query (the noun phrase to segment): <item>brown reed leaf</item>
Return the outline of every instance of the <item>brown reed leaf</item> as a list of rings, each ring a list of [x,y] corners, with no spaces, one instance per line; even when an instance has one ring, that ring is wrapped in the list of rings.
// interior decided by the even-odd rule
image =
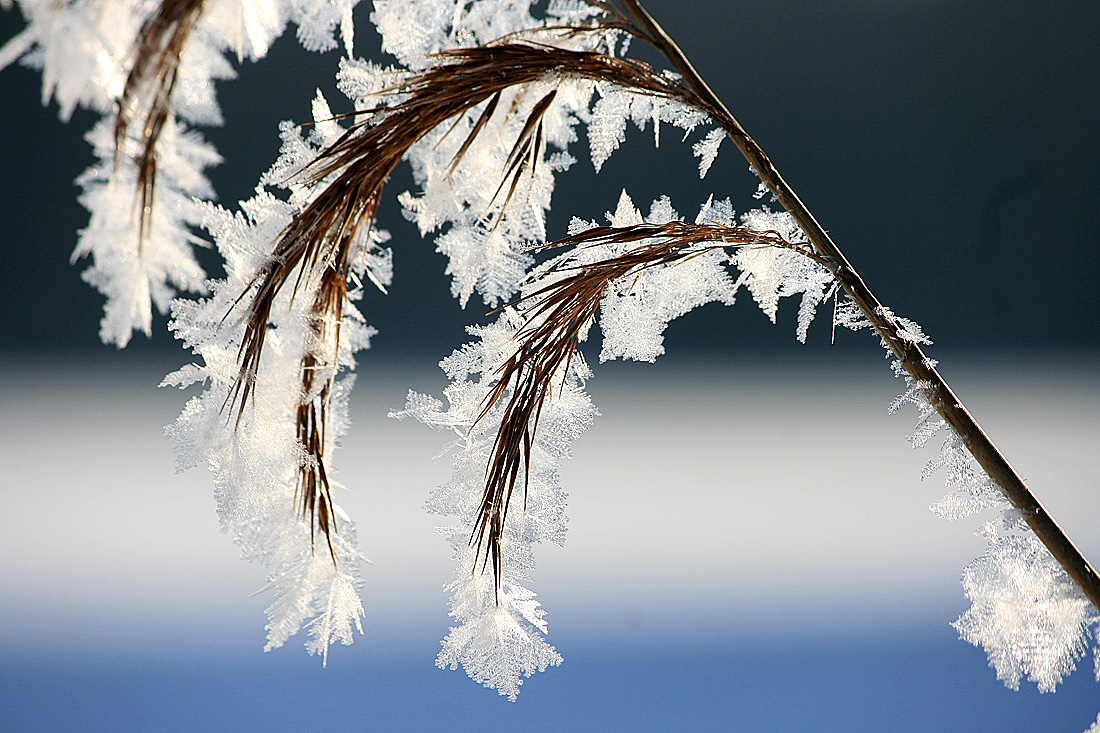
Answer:
[[[308,353],[303,357],[301,373],[303,402],[298,405],[296,416],[297,439],[305,452],[305,459],[299,464],[296,497],[301,518],[310,522],[311,543],[315,542],[315,529],[323,532],[333,563],[338,562],[331,535],[336,531],[335,510],[331,494],[331,487],[325,466],[326,427],[328,423],[328,409],[333,385],[330,377],[325,379],[314,396],[316,378],[318,371],[331,371],[332,365],[321,362],[316,353]],[[317,343],[331,342],[338,345],[340,328],[346,294],[346,278],[343,267],[338,264],[324,271],[312,309],[314,316],[311,326]],[[330,356],[334,361],[338,355],[335,351]]]
[[[812,258],[819,259],[805,244],[788,242],[775,232],[708,224],[694,225],[676,221],[661,225],[646,224],[619,228],[597,227],[537,249],[546,250],[566,247],[583,248],[612,244],[643,243],[624,253],[588,264],[577,264],[568,256],[541,274],[552,281],[523,298],[526,321],[515,337],[518,347],[498,370],[496,384],[488,396],[476,421],[482,420],[510,391],[486,472],[486,481],[479,512],[469,541],[477,547],[475,565],[492,563],[495,587],[499,594],[501,563],[501,539],[511,499],[521,472],[524,478],[524,506],[536,433],[544,404],[552,397],[555,378],[564,383],[580,340],[597,313],[602,300],[612,284],[654,267],[674,266],[712,250],[735,246],[764,246],[786,248]]]
[[[542,119],[556,96],[556,90],[552,90],[535,105],[509,153],[506,163],[504,176],[489,205],[492,206],[504,185],[510,178],[509,190],[501,206],[502,209],[506,208],[514,193],[525,170],[530,168],[533,173],[541,147],[542,131]],[[501,220],[498,216],[496,224]]]
[[[186,42],[197,25],[203,9],[203,0],[162,0],[157,8],[143,24],[135,41],[132,52],[134,59],[121,96],[117,104],[114,131],[116,163],[124,150],[128,132],[134,117],[141,125],[141,150],[135,157],[138,169],[137,186],[135,205],[139,207],[138,217],[140,254],[152,216],[157,174],[157,144],[172,111],[172,97],[177,79],[180,60]]]

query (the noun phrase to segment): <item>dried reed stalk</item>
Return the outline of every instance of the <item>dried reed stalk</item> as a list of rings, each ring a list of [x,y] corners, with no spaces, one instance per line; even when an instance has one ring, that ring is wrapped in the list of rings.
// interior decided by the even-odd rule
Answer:
[[[987,436],[936,370],[917,344],[910,340],[865,284],[840,250],[781,176],[767,157],[698,74],[681,50],[637,0],[620,0],[630,24],[621,25],[622,13],[617,13],[621,28],[651,44],[669,60],[690,90],[695,106],[707,112],[724,130],[781,205],[792,215],[834,277],[872,325],[876,332],[943,418],[962,439],[965,446],[1071,578],[1079,585],[1094,607],[1100,610],[1100,576],[1041,505],[1021,478]]]
[[[627,252],[589,264],[569,266],[565,261],[540,274],[553,280],[518,302],[525,303],[526,324],[515,335],[518,347],[511,357],[498,369],[496,385],[485,400],[478,422],[512,390],[502,417],[486,473],[486,483],[470,543],[476,546],[475,565],[492,563],[495,587],[498,593],[501,574],[501,540],[510,503],[521,469],[524,477],[524,508],[534,441],[543,406],[552,395],[555,380],[564,381],[579,342],[593,320],[604,297],[612,283],[634,277],[646,269],[675,266],[712,250],[735,246],[771,246],[791,249],[814,259],[820,259],[803,245],[790,243],[774,232],[761,232],[746,228],[672,222],[662,225],[641,225],[619,228],[597,227],[540,248],[584,247],[645,242]]]
[[[131,121],[135,116],[141,123],[141,150],[135,157],[138,171],[135,205],[139,206],[139,255],[151,222],[157,174],[157,146],[164,127],[172,112],[172,97],[176,83],[181,55],[188,38],[197,25],[203,9],[203,0],[162,0],[161,4],[143,24],[135,41],[132,53],[134,57],[121,97],[117,103],[114,130],[116,165],[120,154],[124,153]]]

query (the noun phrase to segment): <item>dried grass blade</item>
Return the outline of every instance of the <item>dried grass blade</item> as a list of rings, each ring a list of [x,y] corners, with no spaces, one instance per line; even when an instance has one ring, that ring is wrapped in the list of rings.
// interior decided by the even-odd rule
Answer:
[[[641,225],[621,228],[601,227],[582,232],[538,249],[595,247],[600,245],[642,243],[626,252],[587,264],[573,264],[569,256],[543,275],[562,275],[512,305],[525,305],[526,323],[516,335],[517,349],[498,370],[497,382],[487,397],[477,420],[482,420],[512,390],[503,414],[487,468],[478,521],[471,535],[471,544],[476,545],[475,566],[492,558],[498,568],[497,557],[511,499],[522,469],[525,503],[538,424],[547,400],[552,399],[555,374],[565,381],[583,330],[595,318],[601,302],[612,284],[653,267],[674,266],[711,250],[737,246],[766,246],[790,249],[812,257],[797,244],[788,242],[774,232],[762,232],[743,227],[673,222],[662,225]],[[493,580],[498,593],[501,579],[498,570]]]
[[[494,113],[500,101],[501,92],[498,92],[491,97],[488,103],[464,141],[455,154],[446,174],[451,176],[465,155],[471,145],[478,135],[489,121]]]

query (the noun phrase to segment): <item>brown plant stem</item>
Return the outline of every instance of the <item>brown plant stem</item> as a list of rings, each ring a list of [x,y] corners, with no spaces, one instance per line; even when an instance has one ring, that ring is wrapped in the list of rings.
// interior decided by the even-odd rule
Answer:
[[[1080,587],[1093,606],[1100,610],[1100,576],[1047,512],[938,373],[917,344],[908,339],[888,312],[871,292],[840,250],[781,176],[757,144],[745,131],[695,70],[679,48],[637,0],[621,0],[623,7],[644,38],[669,60],[715,122],[721,126],[778,201],[797,222],[833,275],[945,421],[962,438],[964,445],[1067,573]]]

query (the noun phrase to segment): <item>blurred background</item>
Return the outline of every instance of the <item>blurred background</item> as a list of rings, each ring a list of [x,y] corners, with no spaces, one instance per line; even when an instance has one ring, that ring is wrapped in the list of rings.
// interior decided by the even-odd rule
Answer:
[[[449,551],[420,505],[449,470],[436,456],[446,437],[384,416],[411,389],[439,394],[445,382],[435,363],[465,340],[463,325],[486,320],[480,302],[461,310],[449,296],[443,258],[402,219],[393,198],[380,223],[394,234],[395,283],[389,296],[368,292],[363,311],[380,332],[362,364],[352,408],[355,423],[336,461],[365,554],[366,633],[353,647],[332,649],[326,670],[295,641],[263,655],[263,569],[245,562],[218,528],[206,472],[174,473],[172,446],[161,435],[188,395],[155,388],[164,374],[189,360],[163,328],[120,353],[97,342],[101,300],[69,262],[76,231],[87,223],[71,181],[90,163],[87,113],[62,126],[53,107],[41,108],[39,74],[16,66],[0,73],[0,209],[7,266],[0,270],[0,688],[0,728],[14,730],[372,729],[1081,731],[1096,719],[1100,696],[1089,658],[1054,695],[1004,689],[980,651],[960,641],[948,624],[966,608],[959,573],[985,546],[973,533],[984,517],[949,524],[926,510],[942,493],[942,477],[919,481],[928,452],[908,448],[915,414],[887,415],[886,406],[901,389],[869,334],[830,334],[825,313],[802,346],[793,339],[796,306],[786,303],[773,327],[746,296],[734,309],[709,305],[672,324],[659,363],[599,365],[590,390],[602,414],[562,470],[571,505],[567,546],[540,548],[534,583],[565,664],[530,679],[515,704],[431,663],[449,623],[442,586],[452,572]],[[884,303],[925,326],[946,379],[1086,555],[1100,561],[1096,458],[1100,444],[1099,331],[1093,322],[1100,271],[1100,76],[1100,9],[1092,2],[897,0],[747,3],[650,1],[647,5],[800,195]],[[315,86],[341,108],[332,80],[339,56],[307,54],[284,36],[267,59],[218,87],[227,126],[205,132],[227,160],[210,174],[223,204],[246,198],[278,151],[277,121],[306,118]],[[576,169],[559,178],[550,232],[561,236],[570,217],[600,218],[625,187],[640,206],[665,193],[689,217],[711,193],[749,209],[756,181],[728,143],[703,182],[687,146],[635,131],[596,177],[581,142]],[[364,3],[357,27],[357,54],[378,58]],[[0,12],[0,43],[19,31],[19,11]],[[391,184],[393,196],[413,184],[403,169]]]

